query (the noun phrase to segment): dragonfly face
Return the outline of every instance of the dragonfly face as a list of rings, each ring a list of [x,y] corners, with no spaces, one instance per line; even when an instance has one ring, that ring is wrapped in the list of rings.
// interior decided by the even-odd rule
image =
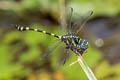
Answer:
[[[86,40],[82,40],[80,44],[80,48],[85,49],[89,48],[88,47],[88,41]]]

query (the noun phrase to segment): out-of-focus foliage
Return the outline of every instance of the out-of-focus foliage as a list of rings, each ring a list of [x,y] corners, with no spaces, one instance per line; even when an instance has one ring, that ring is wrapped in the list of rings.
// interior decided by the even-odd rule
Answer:
[[[73,7],[75,12],[79,13],[83,13],[87,11],[92,10],[95,12],[94,15],[99,15],[97,14],[101,15],[99,14],[108,15],[112,15],[118,13],[119,13],[120,7],[120,5],[119,0],[68,0],[64,1],[67,2],[65,3],[69,5],[67,6]],[[48,9],[53,9],[59,11],[59,5],[58,7],[59,3],[59,0],[43,0],[45,1],[41,0],[29,0],[31,1],[27,0],[20,0],[20,5],[18,2],[18,5],[16,4],[11,5],[11,7],[15,9],[16,10],[23,10],[30,9],[34,9],[38,8],[39,10],[39,8],[43,11],[50,10]],[[16,8],[13,7],[17,6],[16,7]],[[11,1],[11,0],[7,0],[10,1]],[[13,1],[15,0],[12,0]]]
[[[118,68],[120,68],[120,64],[117,64],[113,66],[110,65],[108,61],[103,61],[103,62],[98,65],[97,64],[96,71],[96,77],[98,77],[98,79],[103,80],[119,80],[120,79],[120,75],[119,77],[120,73],[120,69]]]
[[[105,15],[110,15],[114,14],[119,13],[120,8],[120,4],[118,0],[71,0],[70,5],[71,3],[71,6],[75,7],[76,11],[79,12],[86,12],[86,10],[90,10],[91,9],[95,12],[94,15],[102,14]]]
[[[58,22],[60,20],[57,20],[60,14],[59,7],[60,7],[59,2],[59,0],[6,0],[4,1],[0,1],[0,10],[3,11],[8,11],[6,12],[0,13],[0,25],[1,23],[0,27],[0,80],[52,80],[87,80],[87,78],[85,74],[78,63],[73,65],[72,67],[68,67],[70,66],[68,65],[77,59],[75,54],[71,52],[71,56],[70,57],[65,65],[58,68],[57,63],[57,59],[58,47],[52,54],[54,55],[50,55],[46,60],[42,61],[40,60],[41,54],[43,54],[47,49],[50,45],[56,38],[43,34],[29,31],[24,32],[20,32],[9,26],[7,29],[5,26],[12,24],[12,23],[8,24],[7,22],[14,21],[12,22],[14,23],[23,24],[29,25],[28,24],[32,25],[31,27],[37,28],[58,34],[59,34],[59,30],[56,27],[54,23]],[[102,55],[103,52],[98,49],[97,49],[90,44],[89,48],[86,53],[83,54],[83,57],[87,63],[91,68],[95,74],[98,79],[99,80],[120,80],[120,64],[112,65],[112,67],[108,60],[106,61],[102,61],[104,55]],[[78,14],[85,13],[89,11],[89,10],[93,10],[94,13],[93,18],[94,16],[105,15],[115,15],[120,12],[120,1],[118,0],[66,0],[66,4],[69,6],[74,8],[74,12]],[[8,15],[12,13],[13,11],[16,15],[13,14],[15,18],[13,18],[9,21],[10,20],[8,19],[12,17]],[[40,25],[38,25],[42,23],[46,25],[49,25],[49,27],[45,27]],[[50,17],[51,22],[49,21],[47,17]],[[37,14],[33,13],[35,12],[39,12]],[[21,18],[18,21],[17,18]],[[52,24],[52,21],[56,21],[54,22]],[[75,16],[72,18],[76,18]],[[6,19],[5,21],[3,20]]]

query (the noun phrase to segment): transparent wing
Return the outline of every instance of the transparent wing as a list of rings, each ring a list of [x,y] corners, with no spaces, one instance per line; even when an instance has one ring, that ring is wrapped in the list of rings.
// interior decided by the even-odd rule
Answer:
[[[71,31],[71,24],[72,18],[73,8],[71,7],[69,7],[61,11],[61,15],[60,22],[62,30],[62,31],[64,34],[72,32]]]
[[[82,29],[85,24],[89,19],[90,17],[93,13],[93,11],[90,11],[86,13],[76,20],[76,22],[72,25],[72,29],[71,27],[73,33],[76,34]]]
[[[72,20],[73,8],[72,7],[68,7],[66,10],[65,15],[65,17],[67,25],[66,24],[67,33],[71,33],[72,31]]]
[[[50,55],[58,46],[59,48],[60,43],[61,45],[61,40],[58,39],[54,41],[48,46],[47,52],[46,50],[45,53],[41,56],[41,60],[45,59],[48,55]]]
[[[67,60],[69,56],[69,51],[71,50],[67,49],[66,48],[64,45],[63,47],[61,47],[59,52],[58,55],[58,65],[60,66],[66,63],[66,59]]]

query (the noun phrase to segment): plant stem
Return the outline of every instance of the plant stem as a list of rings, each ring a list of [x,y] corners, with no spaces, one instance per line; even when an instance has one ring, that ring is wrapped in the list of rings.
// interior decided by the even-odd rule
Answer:
[[[89,80],[97,80],[91,69],[89,67],[84,60],[81,55],[79,56],[78,57],[78,61],[83,70],[87,76]]]

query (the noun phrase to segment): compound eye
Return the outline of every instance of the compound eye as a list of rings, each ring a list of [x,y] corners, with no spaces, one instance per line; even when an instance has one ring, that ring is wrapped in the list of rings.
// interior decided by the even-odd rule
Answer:
[[[84,40],[83,43],[86,44],[87,44],[87,40]]]

